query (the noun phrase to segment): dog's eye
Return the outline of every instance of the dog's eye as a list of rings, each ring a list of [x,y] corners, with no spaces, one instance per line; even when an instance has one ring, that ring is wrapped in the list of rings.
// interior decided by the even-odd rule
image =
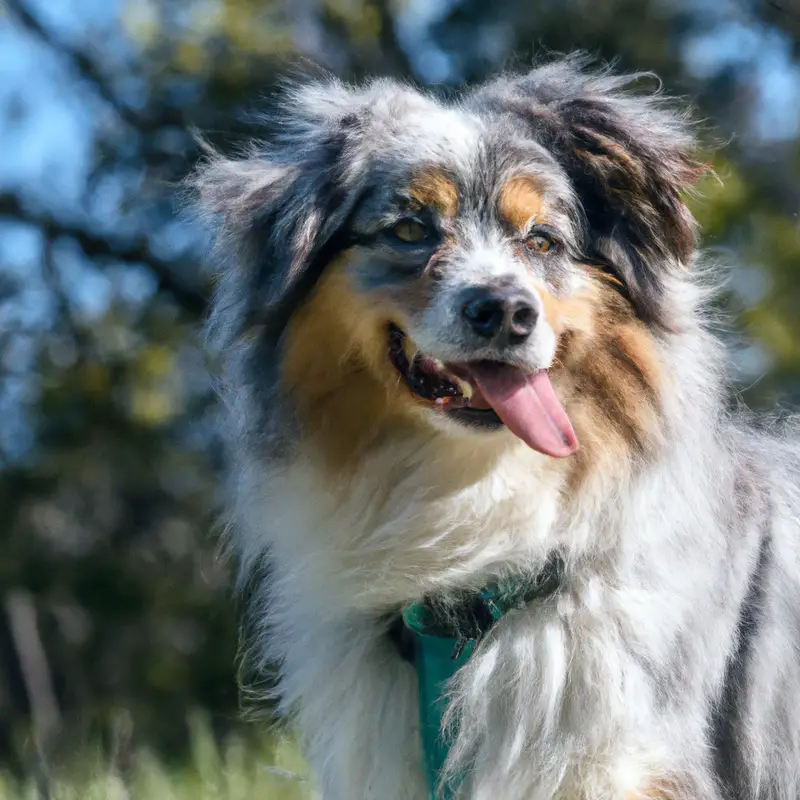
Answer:
[[[558,241],[553,235],[542,229],[533,231],[526,239],[525,243],[529,250],[539,254],[545,254],[553,252],[557,249]]]
[[[427,227],[423,222],[416,218],[406,218],[399,221],[391,230],[397,238],[406,243],[417,244],[426,240],[428,236],[428,231]]]

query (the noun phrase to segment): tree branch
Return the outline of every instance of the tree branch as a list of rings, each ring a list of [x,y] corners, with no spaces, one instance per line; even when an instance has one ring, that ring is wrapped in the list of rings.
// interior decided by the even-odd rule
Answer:
[[[795,45],[800,44],[800,7],[797,2],[792,3],[792,0],[767,0],[766,4],[767,8],[771,10],[764,15],[768,21],[779,26],[795,40]]]
[[[105,259],[144,264],[156,275],[159,291],[168,292],[180,306],[189,313],[198,316],[203,314],[207,306],[207,299],[202,292],[181,282],[173,272],[173,265],[155,255],[145,237],[139,237],[133,240],[101,236],[71,222],[58,219],[50,212],[40,209],[35,211],[24,206],[16,195],[8,193],[0,193],[0,217],[38,227],[48,239],[64,236],[73,239],[90,258],[101,260]]]

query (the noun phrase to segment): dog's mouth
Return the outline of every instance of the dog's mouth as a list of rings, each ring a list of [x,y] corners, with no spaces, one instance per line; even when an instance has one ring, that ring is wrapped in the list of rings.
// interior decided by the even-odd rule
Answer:
[[[578,449],[577,438],[569,418],[554,391],[547,370],[527,373],[512,365],[497,361],[478,361],[455,364],[444,362],[419,352],[410,358],[405,347],[409,337],[393,323],[388,329],[388,347],[389,359],[415,398],[462,424],[491,430],[506,427],[533,449],[553,457],[565,457]]]

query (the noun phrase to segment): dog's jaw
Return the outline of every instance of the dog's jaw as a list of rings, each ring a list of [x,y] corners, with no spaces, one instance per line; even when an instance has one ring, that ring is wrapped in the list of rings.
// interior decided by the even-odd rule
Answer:
[[[393,323],[388,330],[388,346],[389,358],[413,396],[432,410],[477,430],[501,430],[504,426],[535,450],[554,457],[565,457],[577,450],[578,444],[573,428],[551,385],[547,370],[526,371],[508,363],[497,361],[483,361],[448,364],[418,352],[409,360],[405,345],[408,337]]]
[[[496,444],[479,428],[472,434],[459,423],[448,418],[433,396],[423,403],[402,378],[391,358],[390,324],[391,309],[359,291],[349,266],[348,253],[331,265],[305,305],[296,312],[287,329],[281,381],[285,401],[294,409],[301,435],[310,439],[334,474],[352,474],[360,468],[360,460],[372,447],[437,430],[445,435],[443,455],[447,450],[446,440],[474,439],[472,446],[489,450],[511,446],[513,437],[505,431]],[[572,487],[591,479],[594,472],[618,469],[633,455],[640,459],[663,441],[660,401],[663,370],[656,341],[619,296],[605,275],[590,273],[578,292],[561,299],[539,287],[548,326],[557,344],[550,377],[582,446],[568,461]],[[454,373],[452,386],[440,386],[455,397],[471,390]]]

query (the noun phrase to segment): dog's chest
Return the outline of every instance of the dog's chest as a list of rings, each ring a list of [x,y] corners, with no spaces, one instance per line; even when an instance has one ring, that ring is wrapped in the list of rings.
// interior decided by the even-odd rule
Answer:
[[[364,609],[396,605],[442,587],[470,580],[487,570],[538,561],[553,549],[558,508],[558,482],[539,469],[538,460],[516,450],[513,457],[498,457],[490,470],[469,462],[469,452],[462,461],[443,461],[433,442],[426,446],[378,454],[345,480],[336,480],[315,467],[309,459],[298,460],[273,477],[265,516],[270,519],[270,538],[277,554],[289,563],[302,562],[307,573]]]

